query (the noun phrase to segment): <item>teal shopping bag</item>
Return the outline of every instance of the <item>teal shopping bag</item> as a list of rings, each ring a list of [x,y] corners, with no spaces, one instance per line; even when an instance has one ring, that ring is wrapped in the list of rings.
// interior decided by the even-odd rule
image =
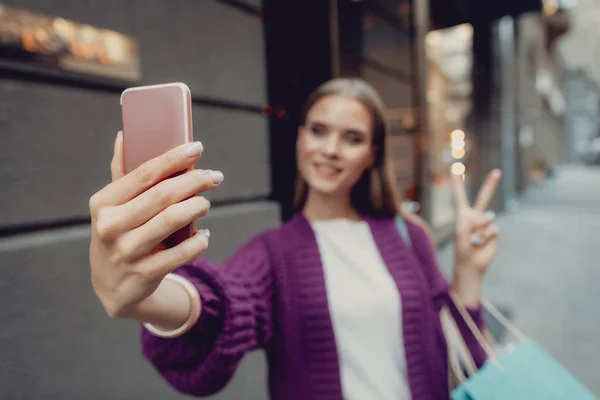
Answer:
[[[452,393],[452,400],[501,400],[599,400],[559,363],[532,340],[527,338],[497,357],[494,363],[488,361],[478,372],[460,385]]]
[[[526,337],[488,301],[483,299],[483,305],[517,340],[516,344],[499,351],[497,344],[492,342],[492,338],[483,334],[453,293],[453,300],[459,312],[473,334],[488,356],[488,361],[478,370],[474,369],[472,360],[464,343],[457,347],[449,338],[447,326],[445,332],[448,341],[450,365],[457,371],[458,384],[451,394],[453,400],[594,400],[599,399],[556,360],[539,346],[530,338]],[[460,363],[461,369],[467,370],[468,378],[457,367]]]

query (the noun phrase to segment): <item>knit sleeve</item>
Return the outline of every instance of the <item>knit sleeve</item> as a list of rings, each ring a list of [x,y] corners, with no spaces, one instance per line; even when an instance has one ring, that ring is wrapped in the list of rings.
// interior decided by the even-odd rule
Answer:
[[[243,356],[249,351],[267,346],[272,336],[273,328],[273,281],[271,267],[265,241],[260,235],[241,247],[224,265],[218,266],[203,260],[198,260],[191,264],[180,267],[174,272],[189,280],[197,289],[200,295],[202,307],[200,318],[193,328],[183,335],[175,338],[164,338],[156,337],[142,327],[142,352],[169,384],[182,393],[198,396],[206,396],[218,392],[229,382]]]
[[[436,256],[426,232],[419,226],[409,221],[407,223],[414,250],[422,266],[425,270],[426,279],[428,279],[434,306],[439,314],[444,305],[448,306],[456,322],[462,336],[477,366],[481,367],[486,359],[486,355],[484,351],[477,341],[459,312],[454,302],[450,296],[450,283],[439,267],[437,261]],[[482,307],[473,308],[466,307],[468,313],[478,327],[482,332],[487,329],[483,316]],[[443,334],[441,330],[439,334]]]

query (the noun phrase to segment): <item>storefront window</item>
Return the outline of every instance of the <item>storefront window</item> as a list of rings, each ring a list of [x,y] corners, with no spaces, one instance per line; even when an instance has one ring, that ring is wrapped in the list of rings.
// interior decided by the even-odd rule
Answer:
[[[427,76],[427,99],[430,135],[429,139],[430,169],[433,174],[430,190],[431,206],[431,223],[434,229],[439,231],[453,224],[456,218],[449,178],[451,174],[459,175],[469,182],[469,159],[472,139],[465,125],[466,118],[471,108],[471,84],[472,42],[473,29],[470,25],[465,24],[450,28],[428,32],[426,36]]]

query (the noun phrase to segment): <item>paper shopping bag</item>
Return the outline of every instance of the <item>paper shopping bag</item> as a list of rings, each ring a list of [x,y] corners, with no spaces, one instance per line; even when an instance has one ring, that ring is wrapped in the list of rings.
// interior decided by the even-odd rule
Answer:
[[[496,359],[496,363],[488,362],[478,371],[457,387],[452,393],[452,400],[507,400],[599,400],[591,392],[558,362],[531,339],[527,338],[501,354]]]
[[[554,358],[535,343],[533,339],[526,337],[487,300],[483,299],[482,304],[494,318],[504,326],[517,340],[516,344],[499,351],[500,346],[489,336],[481,332],[455,294],[451,292],[451,297],[459,313],[478,342],[486,353],[488,360],[478,371],[475,366],[473,360],[448,310],[442,310],[442,325],[448,346],[449,366],[449,378],[452,400],[598,400],[599,399]]]

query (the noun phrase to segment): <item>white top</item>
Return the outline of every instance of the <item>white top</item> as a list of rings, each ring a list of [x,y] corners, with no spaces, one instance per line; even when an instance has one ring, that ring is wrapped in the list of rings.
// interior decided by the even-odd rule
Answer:
[[[342,389],[345,400],[362,400],[367,399],[390,400],[407,400],[411,398],[408,384],[402,330],[401,299],[396,285],[383,261],[366,222],[343,219],[315,221],[311,223],[317,239],[324,271],[329,309],[334,331],[340,365]]]

